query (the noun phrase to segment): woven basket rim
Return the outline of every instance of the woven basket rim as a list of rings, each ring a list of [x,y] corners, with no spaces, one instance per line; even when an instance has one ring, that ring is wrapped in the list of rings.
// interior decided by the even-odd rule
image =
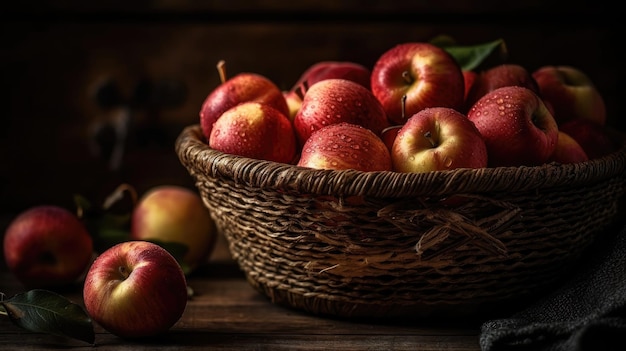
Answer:
[[[460,169],[422,173],[406,173],[390,171],[367,172],[352,170],[333,170],[315,169],[228,154],[210,148],[206,142],[198,123],[183,128],[176,141],[175,148],[181,162],[192,173],[199,173],[212,178],[227,179],[239,184],[256,188],[271,189],[287,192],[341,196],[393,197],[424,196],[442,196],[463,193],[543,190],[564,186],[569,187],[599,182],[614,177],[626,177],[626,143],[622,139],[620,149],[601,158],[578,163],[568,164],[551,163],[538,166],[494,167],[475,169]]]

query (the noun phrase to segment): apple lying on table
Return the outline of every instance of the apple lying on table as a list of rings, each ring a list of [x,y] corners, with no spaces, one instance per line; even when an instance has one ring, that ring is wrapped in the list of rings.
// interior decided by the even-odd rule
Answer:
[[[244,102],[224,112],[214,124],[208,140],[211,148],[225,153],[258,159],[284,163],[292,163],[296,161],[297,151],[297,141],[292,123],[286,115],[268,105],[257,102]]]
[[[471,87],[467,93],[466,103],[465,107],[466,111],[479,99],[487,93],[501,87],[510,86],[521,86],[532,90],[535,94],[539,94],[539,89],[531,73],[525,67],[518,64],[500,64],[485,70],[478,73]]]
[[[319,169],[329,169],[342,170],[351,169],[361,171],[391,171],[392,167],[389,150],[380,137],[370,130],[359,125],[343,122],[326,126],[316,131],[308,138],[303,146],[298,166]]]
[[[463,114],[454,109],[441,107],[434,107],[425,109],[411,116],[398,132],[392,147],[391,156],[394,170],[400,172],[423,172],[449,170],[459,168],[484,168],[488,164],[486,144],[478,130],[470,120]]]
[[[325,79],[311,86],[304,96],[301,108],[296,115],[293,122],[300,145],[303,145],[313,132],[329,125],[343,122],[360,125],[371,130],[378,135],[389,125],[383,107],[370,90],[355,82],[344,79]]]
[[[21,213],[11,221],[5,232],[3,243],[4,257],[8,268],[22,284],[29,288],[54,288],[66,286],[76,283],[81,276],[88,268],[94,253],[92,238],[84,225],[75,214],[64,208],[53,205],[43,205],[30,208]]]
[[[432,44],[423,42],[407,42],[395,46],[383,53],[376,61],[371,73],[371,90],[382,105],[391,125],[398,124],[404,124],[408,118],[423,109],[429,107],[447,107],[461,110],[463,106],[465,85],[462,71],[458,63],[447,51]]]
[[[579,143],[573,138],[562,130],[559,130],[557,142],[555,149],[551,156],[549,157],[548,162],[555,162],[563,164],[583,162],[588,160],[588,157],[586,153]]]
[[[213,90],[209,94],[205,99],[199,112],[201,129],[207,141],[209,139],[213,125],[222,114],[231,108],[243,102],[253,101],[269,105],[287,116],[289,115],[289,108],[282,92],[274,82],[262,75],[248,72],[240,73],[226,80],[225,73],[221,72],[222,82]],[[224,67],[218,65],[219,70]]]
[[[145,192],[132,210],[131,222],[130,239],[135,240],[145,240],[160,243],[173,243],[184,246],[186,251],[182,257],[181,265],[186,274],[190,274],[198,267],[206,263],[214,248],[217,238],[217,229],[209,211],[204,205],[202,199],[198,193],[185,187],[173,185],[160,185],[152,188]]]
[[[558,127],[554,118],[540,97],[530,89],[518,86],[509,86],[499,88],[487,93],[474,104],[466,115],[476,126],[486,143],[489,161],[489,166],[533,166],[540,165],[546,162],[556,147],[558,136]]]
[[[567,121],[578,118],[586,118],[600,125],[606,125],[606,107],[603,97],[588,75],[579,68],[571,66],[564,66],[546,65],[535,70],[532,74],[538,85],[542,98],[551,104],[554,112],[554,117],[559,125]]]
[[[85,278],[83,290],[83,297],[86,309],[91,318],[109,332],[122,338],[131,339],[150,337],[166,332],[180,319],[186,307],[188,296],[186,278],[178,262],[167,250],[156,244],[146,241],[127,241],[115,245],[101,253],[92,264]]]

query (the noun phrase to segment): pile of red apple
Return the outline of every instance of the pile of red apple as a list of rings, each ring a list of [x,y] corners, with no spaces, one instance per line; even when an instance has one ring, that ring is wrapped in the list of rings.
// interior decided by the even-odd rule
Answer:
[[[612,137],[606,124],[606,109],[602,95],[587,75],[577,67],[547,65],[532,71],[520,65],[503,63],[478,70],[464,69],[453,55],[444,48],[428,42],[409,42],[396,45],[381,55],[371,69],[356,62],[336,61],[319,62],[308,68],[288,91],[282,90],[267,77],[246,71],[227,79],[222,71],[222,81],[206,98],[199,113],[202,132],[209,147],[224,153],[318,169],[352,169],[362,171],[422,172],[466,168],[509,166],[536,166],[548,163],[573,163],[601,157],[617,150],[622,144]]]
[[[213,250],[217,236],[217,229],[213,220],[198,193],[184,187],[165,184],[148,189],[134,204],[128,216],[129,229],[121,231],[123,236],[109,246],[97,247],[98,234],[93,226],[88,226],[84,216],[57,205],[38,205],[24,211],[14,218],[6,229],[3,239],[3,251],[7,267],[27,289],[66,289],[77,285],[82,288],[83,301],[88,316],[110,332],[124,338],[137,338],[153,336],[165,332],[179,320],[185,310],[189,293],[185,277],[206,262]],[[183,245],[185,250],[175,256],[169,248]],[[36,325],[27,320],[31,314],[25,313],[24,325]],[[27,305],[36,310],[37,301],[28,301]],[[56,326],[58,321],[51,319],[50,323]],[[53,307],[45,306],[48,311]]]

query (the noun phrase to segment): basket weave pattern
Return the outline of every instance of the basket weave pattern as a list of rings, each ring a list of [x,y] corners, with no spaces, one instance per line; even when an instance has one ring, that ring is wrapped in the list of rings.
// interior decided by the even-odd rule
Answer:
[[[182,163],[193,177],[205,203],[228,242],[230,251],[251,284],[274,302],[319,314],[345,317],[426,315],[443,309],[468,307],[515,298],[537,291],[560,275],[614,219],[626,187],[626,148],[604,158],[578,164],[472,169],[425,173],[372,172],[317,170],[230,155],[209,149],[198,125],[186,127],[176,142],[176,149]]]

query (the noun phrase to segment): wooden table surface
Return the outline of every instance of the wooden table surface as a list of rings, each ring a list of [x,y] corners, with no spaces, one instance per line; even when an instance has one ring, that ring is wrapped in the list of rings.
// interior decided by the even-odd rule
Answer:
[[[480,350],[478,339],[480,323],[473,321],[456,321],[445,324],[429,321],[409,322],[386,322],[346,320],[317,316],[271,303],[268,298],[253,289],[237,266],[228,254],[224,242],[219,240],[216,251],[206,266],[189,277],[188,284],[194,292],[181,319],[168,333],[153,340],[140,342],[124,340],[109,333],[94,323],[95,341],[98,350],[355,350],[440,350],[473,351]],[[75,340],[27,331],[16,326],[6,316],[0,315],[0,350],[90,349],[92,345]],[[9,297],[25,290],[7,270],[3,260],[0,272],[0,292]],[[82,305],[82,296],[78,287],[63,294],[74,302]]]

